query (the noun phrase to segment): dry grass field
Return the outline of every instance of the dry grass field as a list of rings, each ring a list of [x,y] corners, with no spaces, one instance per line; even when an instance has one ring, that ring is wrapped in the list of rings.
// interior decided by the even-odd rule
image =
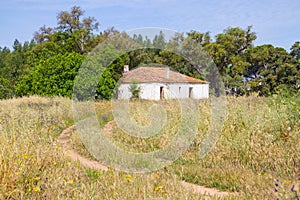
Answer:
[[[295,97],[283,97],[275,96],[267,98],[254,97],[228,98],[228,104],[226,120],[219,139],[214,149],[203,159],[199,158],[198,153],[200,149],[199,142],[208,133],[209,109],[207,102],[202,102],[199,106],[201,112],[197,136],[183,156],[170,165],[152,173],[138,174],[121,172],[111,168],[107,171],[96,170],[83,167],[79,162],[72,161],[57,140],[60,133],[68,127],[74,124],[71,107],[73,102],[69,99],[58,97],[49,98],[34,96],[0,101],[0,199],[277,199],[299,199],[300,163],[300,99],[299,95]],[[116,145],[126,150],[139,153],[153,151],[164,147],[175,135],[180,113],[174,102],[162,102],[169,120],[157,135],[146,139],[136,138],[124,133],[115,122],[111,122],[106,136]],[[181,184],[182,180],[223,191],[239,193],[234,196],[218,197],[196,194]],[[154,102],[148,102],[132,101],[130,107],[133,120],[143,125],[147,124],[147,117],[149,113],[142,111]],[[96,111],[100,125],[104,127],[108,122],[113,120],[110,102],[102,101],[95,103]],[[83,156],[93,159],[82,143],[75,129],[70,138],[70,145]]]

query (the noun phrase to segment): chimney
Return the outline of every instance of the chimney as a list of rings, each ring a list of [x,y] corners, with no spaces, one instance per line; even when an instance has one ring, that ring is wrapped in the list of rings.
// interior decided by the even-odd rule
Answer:
[[[170,72],[169,67],[166,67],[165,70],[165,78],[168,79],[169,79],[169,74]]]
[[[128,72],[129,70],[129,65],[124,65],[124,73]]]

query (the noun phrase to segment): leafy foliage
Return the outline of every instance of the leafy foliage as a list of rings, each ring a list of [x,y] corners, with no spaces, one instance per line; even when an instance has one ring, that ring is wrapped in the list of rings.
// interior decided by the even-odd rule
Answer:
[[[133,41],[141,47],[129,52],[122,52],[108,46],[99,52],[94,57],[89,55],[86,64],[91,66],[84,70],[91,76],[80,76],[82,88],[77,88],[76,98],[83,99],[88,96],[95,96],[99,99],[111,99],[114,94],[114,89],[122,76],[124,64],[129,65],[130,70],[140,65],[152,63],[166,65],[179,72],[198,79],[204,79],[204,72],[199,63],[194,63],[171,51],[181,46],[192,50],[191,41],[203,47],[212,58],[222,77],[227,95],[241,96],[256,93],[262,96],[267,96],[284,92],[292,94],[297,93],[300,88],[300,42],[296,41],[291,47],[289,52],[282,48],[273,46],[269,44],[254,47],[253,43],[257,37],[251,26],[244,29],[237,27],[231,27],[213,37],[207,32],[203,33],[193,30],[185,34],[180,32],[167,41],[162,31],[151,40],[147,37],[143,38],[141,34],[130,37],[125,33],[121,33],[113,27],[96,34],[99,24],[94,17],[84,17],[84,11],[78,6],[74,6],[68,11],[60,11],[57,16],[57,27],[42,26],[39,30],[35,32],[32,40],[22,44],[16,39],[11,51],[8,47],[0,48],[0,64],[1,98],[8,98],[15,95],[19,96],[31,94],[71,96],[74,79],[81,63],[88,53],[99,44],[119,34],[120,42]],[[215,89],[215,94],[219,93],[217,86],[214,86],[214,81],[210,77],[206,77],[210,83],[211,87]],[[212,67],[207,65],[206,72],[217,73],[211,71]],[[117,56],[116,60],[111,63],[105,62]],[[92,72],[96,72],[102,76],[94,76]],[[96,91],[89,91],[89,88],[96,88]],[[98,69],[93,68],[102,62]],[[85,89],[89,93],[84,95]],[[121,45],[130,45],[130,43]]]
[[[11,91],[9,87],[9,80],[6,79],[2,77],[0,77],[0,99],[5,99],[11,96]]]
[[[130,91],[132,95],[131,94],[131,99],[139,99],[140,97],[141,88],[139,87],[137,81],[133,81],[130,85],[129,90]]]
[[[289,88],[292,92],[296,92],[299,89],[297,84],[300,76],[299,71],[299,64],[297,67],[297,60],[289,54],[282,48],[274,47],[271,45],[263,45],[261,46],[254,47],[246,51],[246,58],[249,63],[252,63],[245,69],[247,70],[246,77],[249,79],[247,84],[250,92],[257,92],[261,95],[266,96],[271,94],[280,92],[284,88]]]
[[[37,65],[32,67],[28,73],[21,78],[16,87],[16,95],[19,96],[36,94],[48,96],[52,96],[57,95],[71,97],[73,90],[73,81],[82,62],[85,56],[81,55],[77,53],[67,53],[63,55],[59,54],[46,60],[41,60]]]

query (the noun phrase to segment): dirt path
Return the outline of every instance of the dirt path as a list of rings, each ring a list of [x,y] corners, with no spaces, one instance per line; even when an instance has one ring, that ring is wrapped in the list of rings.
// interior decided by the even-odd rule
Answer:
[[[71,134],[75,128],[74,124],[73,126],[70,127],[64,130],[58,138],[58,142],[62,144],[65,152],[67,156],[69,156],[72,160],[77,161],[77,160],[84,166],[89,168],[102,170],[107,171],[108,169],[109,168],[105,166],[96,161],[94,161],[82,156],[75,151],[68,142],[69,138]]]
[[[89,159],[83,156],[82,156],[75,151],[68,142],[70,136],[76,127],[74,125],[64,130],[58,138],[58,142],[61,143],[66,154],[68,156],[74,161],[78,161],[85,167],[94,169],[107,171],[108,167],[96,161],[92,160]],[[183,185],[186,189],[191,190],[197,194],[214,196],[219,197],[223,197],[227,196],[238,195],[237,193],[233,193],[220,191],[214,188],[208,188],[195,184],[190,183],[183,181],[181,181],[182,187]],[[114,122],[115,121],[110,121],[110,122],[106,124],[103,128],[103,130],[106,134],[110,134],[112,130],[112,126]]]

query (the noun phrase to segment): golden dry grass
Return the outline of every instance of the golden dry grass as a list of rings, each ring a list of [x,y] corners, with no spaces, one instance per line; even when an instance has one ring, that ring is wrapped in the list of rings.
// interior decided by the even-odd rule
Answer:
[[[107,172],[83,168],[79,163],[73,162],[64,155],[61,146],[57,144],[56,139],[60,132],[72,124],[71,100],[57,97],[53,98],[45,98],[34,96],[25,98],[0,101],[0,196],[4,199],[203,199],[208,198],[193,193],[183,188],[179,182],[183,180],[226,191],[238,191],[241,195],[237,197],[229,197],[225,199],[262,199],[287,198],[294,199],[299,193],[296,188],[291,192],[292,186],[299,181],[300,157],[299,145],[300,141],[300,113],[299,109],[300,97],[286,98],[279,97],[263,98],[252,97],[228,99],[228,112],[226,121],[221,135],[214,150],[203,159],[198,159],[199,141],[208,132],[207,125],[210,116],[202,116],[203,121],[199,122],[199,135],[185,154],[172,165],[153,173],[143,174],[128,174],[111,169]],[[125,134],[115,126],[113,135],[109,136],[117,145],[132,151],[151,151],[162,147],[167,144],[174,133],[170,131],[176,122],[177,116],[169,106],[169,114],[173,120],[167,124],[168,128],[155,138],[143,139],[135,139]],[[96,104],[98,118],[101,125],[112,119],[110,102],[98,102]],[[147,124],[147,113],[143,113],[138,110],[140,105],[136,101],[132,111],[136,120]],[[75,132],[71,139],[73,147],[83,154],[88,155]],[[205,102],[201,111],[207,111]]]
[[[83,168],[79,163],[73,162],[64,155],[62,148],[56,141],[57,137],[63,129],[71,125],[72,121],[71,100],[62,98],[44,98],[35,96],[33,97],[0,101],[0,120],[1,124],[0,131],[1,136],[0,145],[0,199],[159,199],[164,198],[171,199],[175,198],[182,199],[199,199],[199,195],[187,191],[178,184],[180,180],[166,171],[150,174],[128,174],[111,169],[107,172],[88,169]]]

